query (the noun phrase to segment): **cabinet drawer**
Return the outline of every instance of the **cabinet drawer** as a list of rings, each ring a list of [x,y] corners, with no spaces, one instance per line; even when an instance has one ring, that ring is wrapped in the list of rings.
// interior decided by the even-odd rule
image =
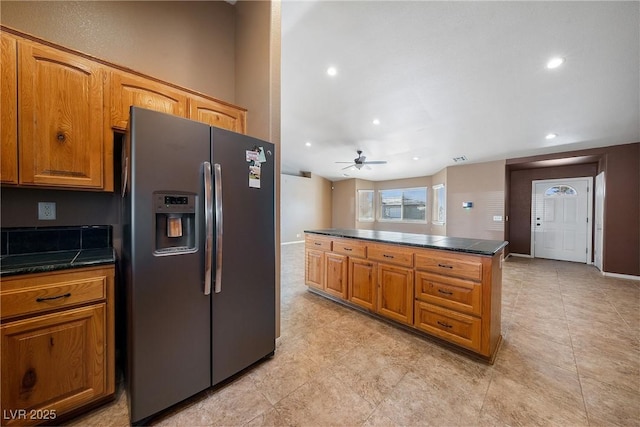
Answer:
[[[482,309],[481,303],[482,285],[476,282],[433,274],[418,271],[416,272],[415,289],[415,295],[416,299],[438,305],[458,311],[479,316],[481,315]]]
[[[391,245],[370,245],[368,248],[368,258],[372,260],[381,261],[387,263],[399,265],[407,267],[413,267],[413,250]]]
[[[366,258],[367,249],[366,245],[362,242],[346,239],[334,239],[332,245],[332,251],[341,254],[354,257],[362,258]]]
[[[444,257],[442,253],[434,251],[420,251],[415,254],[416,269],[434,272],[439,274],[464,278],[470,279],[476,281],[482,281],[482,264],[481,260],[475,257],[455,254],[446,254]]]
[[[0,293],[0,304],[2,308],[2,319],[68,307],[88,302],[104,300],[107,295],[107,274],[99,274],[94,273],[88,277],[78,277],[74,274],[52,275],[47,279],[44,275],[45,280],[21,279],[4,282],[3,287],[9,282],[9,290],[2,289]]]
[[[331,243],[332,243],[330,239],[316,236],[305,235],[305,245],[307,248],[321,250],[330,251],[332,247]]]
[[[449,310],[419,301],[415,301],[415,319],[414,326],[419,329],[433,335],[475,351],[479,351],[481,343],[481,320],[475,317],[466,315]]]

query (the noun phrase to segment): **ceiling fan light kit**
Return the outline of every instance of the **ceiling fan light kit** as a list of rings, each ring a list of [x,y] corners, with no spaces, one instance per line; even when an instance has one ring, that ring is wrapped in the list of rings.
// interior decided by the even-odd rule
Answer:
[[[350,165],[341,170],[350,169],[354,169],[361,170],[364,165],[366,169],[372,169],[367,165],[376,164],[386,164],[388,161],[366,161],[366,156],[362,156],[363,150],[357,150],[358,157],[351,161],[339,161],[335,163],[350,163]]]

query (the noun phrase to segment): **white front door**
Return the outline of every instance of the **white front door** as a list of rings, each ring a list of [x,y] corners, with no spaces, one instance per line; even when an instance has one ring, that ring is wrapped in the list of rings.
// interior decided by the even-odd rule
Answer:
[[[536,257],[586,263],[590,263],[591,257],[591,199],[589,191],[592,181],[591,177],[556,180],[533,181],[532,228],[532,255]]]

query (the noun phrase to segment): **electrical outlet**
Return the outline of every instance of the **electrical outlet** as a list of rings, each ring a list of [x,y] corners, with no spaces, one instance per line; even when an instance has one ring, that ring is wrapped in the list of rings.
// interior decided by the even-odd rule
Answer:
[[[38,202],[38,220],[56,220],[56,202]]]

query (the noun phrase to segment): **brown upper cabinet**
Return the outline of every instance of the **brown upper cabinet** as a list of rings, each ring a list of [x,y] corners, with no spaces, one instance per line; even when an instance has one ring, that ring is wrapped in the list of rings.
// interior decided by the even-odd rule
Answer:
[[[137,106],[177,116],[183,117],[240,133],[246,133],[246,110],[178,89],[173,86],[133,74],[113,69],[110,73],[110,80],[107,85],[110,89],[109,98],[106,103],[110,108],[110,123],[113,128],[123,130],[127,127],[130,106]]]
[[[18,184],[18,155],[17,144],[18,144],[17,129],[17,42],[16,38],[4,32],[0,34],[1,48],[0,77],[1,114],[0,135],[1,140],[0,171],[0,179],[1,183]]]
[[[19,184],[99,189],[103,188],[103,76],[104,70],[102,66],[82,57],[25,40],[18,42],[18,74]]]
[[[188,117],[193,120],[209,124],[209,125],[227,129],[240,133],[246,133],[246,111],[237,107],[233,107],[202,97],[193,95],[189,97],[188,101],[189,107],[189,112]]]
[[[186,117],[187,103],[186,94],[167,85],[132,74],[115,70],[110,72],[110,80],[108,84],[110,88],[110,99],[106,104],[110,106],[110,122],[112,127],[123,130],[127,128],[130,106],[137,106],[181,117]]]
[[[184,89],[104,61],[7,28],[2,26],[0,34],[2,46],[0,70],[1,120],[1,158],[0,181],[4,184],[109,191],[113,191],[113,129],[120,131],[127,129],[130,106],[137,106],[195,120],[240,133],[246,133],[246,110],[188,89]]]

